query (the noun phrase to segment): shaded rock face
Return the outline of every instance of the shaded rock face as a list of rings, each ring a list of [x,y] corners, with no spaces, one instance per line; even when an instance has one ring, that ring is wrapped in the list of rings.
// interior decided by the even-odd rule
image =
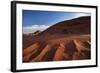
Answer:
[[[42,32],[39,30],[38,30],[33,33],[33,34],[37,36]]]
[[[91,25],[90,24],[91,17],[87,16],[88,17],[81,17],[70,20],[63,21],[56,24],[50,27],[44,31],[43,32],[37,31],[34,33],[32,33],[36,35],[25,35],[24,33],[23,38],[23,62],[37,62],[54,61],[59,61],[66,60],[64,61],[73,60],[80,60],[91,59],[91,42],[90,38],[91,40],[90,29]]]
[[[64,21],[57,23],[46,30],[41,33],[41,35],[46,35],[47,33],[52,34],[59,34],[57,35],[62,34],[90,34],[91,30],[90,32],[91,28],[91,24],[90,26],[91,22],[91,17],[89,16],[85,17],[82,17],[70,20]]]

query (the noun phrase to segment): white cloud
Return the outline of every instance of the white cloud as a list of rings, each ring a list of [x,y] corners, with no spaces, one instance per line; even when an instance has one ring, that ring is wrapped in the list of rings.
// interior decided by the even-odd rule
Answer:
[[[65,16],[64,19],[65,20],[70,20],[76,18],[78,18],[84,16],[91,16],[91,14],[89,13],[77,13],[73,14],[74,15],[67,17],[69,16]]]
[[[77,13],[74,15],[74,19],[75,18],[83,16],[90,16],[92,14],[88,13]]]
[[[33,26],[29,26],[23,27],[23,33],[25,34],[32,33],[38,30],[42,31],[48,28],[49,27],[51,26],[48,25],[31,25]]]

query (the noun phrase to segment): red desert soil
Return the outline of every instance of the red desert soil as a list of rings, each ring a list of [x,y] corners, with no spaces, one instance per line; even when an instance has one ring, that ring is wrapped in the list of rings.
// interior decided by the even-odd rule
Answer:
[[[50,27],[44,31],[43,32],[39,32],[39,34],[37,35],[24,34],[23,37],[23,62],[35,62],[52,61],[58,61],[67,60],[65,61],[70,60],[81,60],[90,59],[91,57],[91,49],[90,32],[90,17],[88,16],[86,17],[82,17],[70,20],[60,22]]]

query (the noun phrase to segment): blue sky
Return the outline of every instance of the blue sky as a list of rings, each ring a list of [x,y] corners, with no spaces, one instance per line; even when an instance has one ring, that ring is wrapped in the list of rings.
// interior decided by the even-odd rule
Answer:
[[[23,33],[31,33],[36,31],[37,30],[41,30],[42,31],[49,27],[49,26],[54,25],[54,24],[62,21],[71,19],[76,18],[82,16],[90,16],[90,14],[88,13],[83,13],[69,12],[63,12],[49,11],[42,11],[28,10],[23,10],[22,23],[23,21]]]

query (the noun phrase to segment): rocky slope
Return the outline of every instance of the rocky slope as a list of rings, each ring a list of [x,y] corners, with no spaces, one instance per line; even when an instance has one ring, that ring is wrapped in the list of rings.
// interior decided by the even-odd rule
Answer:
[[[23,62],[36,62],[51,61],[70,60],[77,60],[90,59],[91,57],[91,43],[90,38],[91,40],[90,35],[90,26],[91,28],[90,24],[91,20],[90,22],[90,16],[86,16],[88,17],[81,17],[70,20],[63,21],[56,24],[55,24],[49,28],[44,31],[40,33],[36,36],[30,35],[25,35],[24,33],[23,38]]]

